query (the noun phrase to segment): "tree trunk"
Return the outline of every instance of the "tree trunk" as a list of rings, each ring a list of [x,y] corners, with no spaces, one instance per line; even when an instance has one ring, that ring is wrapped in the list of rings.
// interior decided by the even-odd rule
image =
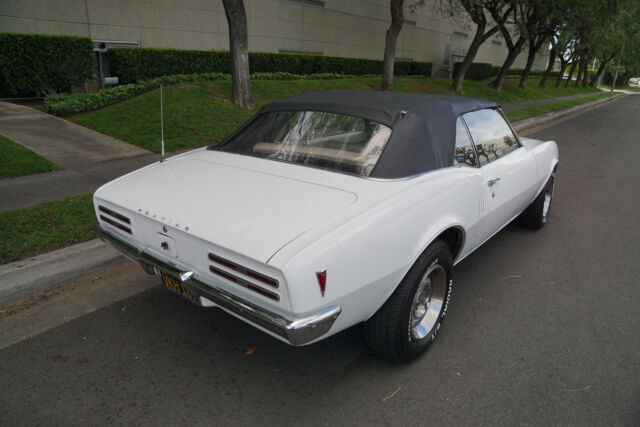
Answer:
[[[228,24],[229,32],[231,66],[232,86],[232,97],[233,103],[239,106],[253,109],[255,105],[252,94],[249,70],[248,43],[248,35],[246,15],[243,0],[223,0],[223,3]]]
[[[569,70],[567,81],[565,84],[565,88],[567,88],[569,85],[571,81],[573,74],[573,73],[578,62],[579,61],[574,61],[571,65],[570,72]]]
[[[613,53],[613,54],[603,61],[602,60],[597,70],[595,75],[592,78],[590,84],[593,88],[597,87],[597,82],[603,72],[606,65],[609,62],[615,57],[615,53]]]
[[[589,73],[588,70],[588,64],[585,58],[585,62],[583,76],[581,84],[581,85],[584,89],[588,84]]]
[[[534,48],[533,50],[529,50],[527,57],[527,62],[519,83],[519,88],[526,89],[527,81],[532,67],[536,57],[537,49]]]
[[[555,63],[556,55],[556,49],[552,48],[550,53],[549,62],[544,74],[539,84],[540,89],[541,88],[546,88],[546,83],[553,69]]]
[[[579,63],[578,68],[578,74],[575,82],[574,87],[578,87],[583,75],[584,71],[585,71],[584,68],[585,65],[583,60],[582,59]]]
[[[497,28],[492,29],[489,35],[485,36],[484,32],[487,23],[486,19],[477,23],[476,33],[475,34],[471,44],[468,49],[467,53],[458,71],[454,77],[454,88],[457,93],[463,94],[463,85],[464,79],[472,64],[482,43],[489,37],[497,31]]]
[[[568,65],[568,62],[561,59],[561,67],[559,75],[556,81],[555,88],[559,88],[562,82],[563,77],[564,73],[565,72]]]
[[[494,81],[491,85],[495,90],[501,90],[508,72],[513,63],[521,51],[522,47],[527,39],[521,36],[511,50],[510,48],[508,55],[499,71],[498,75]]]
[[[393,84],[394,62],[397,38],[402,28],[404,20],[403,13],[404,0],[390,0],[391,18],[391,23],[386,33],[384,60],[382,82],[381,90],[391,90]]]

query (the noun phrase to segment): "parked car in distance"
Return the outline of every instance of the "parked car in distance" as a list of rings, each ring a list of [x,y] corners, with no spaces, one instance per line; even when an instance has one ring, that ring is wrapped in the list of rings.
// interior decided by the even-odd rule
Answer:
[[[220,308],[280,340],[293,345],[311,344],[362,322],[369,346],[389,360],[407,362],[416,358],[434,341],[451,303],[453,267],[515,218],[528,228],[541,228],[548,218],[558,160],[557,144],[516,136],[496,103],[480,99],[385,92],[351,91],[310,92],[266,105],[251,120],[217,146],[193,150],[148,166],[103,185],[94,195],[98,235],[139,263],[147,272],[159,275],[167,288],[198,305]]]

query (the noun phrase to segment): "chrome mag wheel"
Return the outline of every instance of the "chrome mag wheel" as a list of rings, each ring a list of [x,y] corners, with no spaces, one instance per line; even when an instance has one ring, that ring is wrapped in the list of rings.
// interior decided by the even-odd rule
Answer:
[[[543,206],[542,211],[542,222],[545,223],[547,222],[550,205],[553,197],[555,181],[555,174],[552,174],[551,179],[549,184],[545,190]]]
[[[414,296],[410,315],[409,326],[411,339],[415,342],[421,341],[434,332],[433,329],[438,324],[438,320],[442,311],[446,296],[447,282],[447,278],[445,270],[441,265],[436,262],[429,268],[422,277]]]

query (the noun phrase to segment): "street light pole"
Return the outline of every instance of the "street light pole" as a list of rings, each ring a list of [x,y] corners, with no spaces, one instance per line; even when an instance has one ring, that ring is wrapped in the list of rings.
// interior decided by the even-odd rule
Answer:
[[[623,37],[623,43],[618,60],[614,78],[612,82],[611,87],[610,93],[613,93],[618,75],[620,65],[623,52],[626,40],[626,33]]]

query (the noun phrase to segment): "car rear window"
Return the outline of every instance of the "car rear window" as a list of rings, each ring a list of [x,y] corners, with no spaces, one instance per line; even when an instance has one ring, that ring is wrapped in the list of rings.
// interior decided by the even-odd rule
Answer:
[[[340,172],[369,176],[376,164],[391,134],[391,128],[370,120],[342,114],[314,111],[280,111],[267,113],[260,116],[219,148],[222,151],[334,170]]]

